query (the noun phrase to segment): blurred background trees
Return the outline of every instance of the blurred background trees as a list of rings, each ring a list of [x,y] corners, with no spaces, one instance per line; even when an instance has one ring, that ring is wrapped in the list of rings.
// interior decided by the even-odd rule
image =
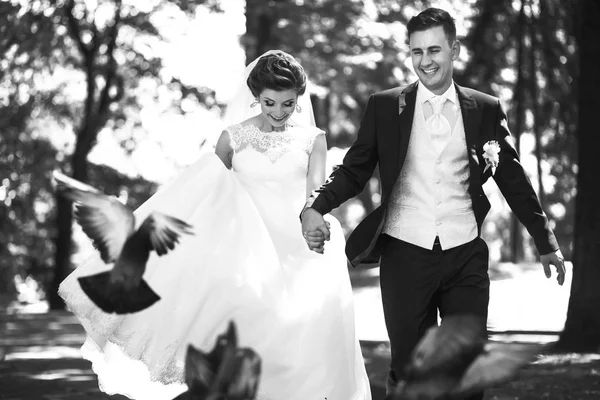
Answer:
[[[600,108],[600,70],[597,66],[600,62],[600,2],[593,0],[583,0],[578,3],[575,9],[574,19],[579,53],[580,68],[579,77],[577,147],[578,151],[577,172],[577,193],[575,207],[574,246],[572,259],[573,265],[573,279],[564,331],[560,338],[559,347],[563,350],[574,352],[600,352],[600,293],[599,289],[600,277],[600,207],[598,207],[598,187],[600,169],[597,159],[596,151],[600,148],[600,138],[597,119]]]
[[[246,33],[241,39],[249,62],[270,48],[280,48],[293,54],[301,60],[312,80],[318,87],[313,96],[318,125],[327,130],[329,146],[333,148],[332,155],[339,162],[343,153],[336,153],[336,149],[345,149],[353,142],[363,107],[369,95],[376,91],[411,82],[415,77],[409,65],[405,28],[408,19],[422,8],[432,4],[443,6],[456,16],[460,35],[462,30],[463,56],[457,66],[456,81],[500,97],[507,112],[517,146],[523,154],[523,160],[566,255],[570,257],[573,229],[573,201],[576,189],[575,166],[576,88],[573,81],[577,71],[571,7],[554,0],[491,1],[487,0],[472,1],[468,6],[458,2],[384,1],[271,1],[247,0],[246,5]],[[535,259],[536,252],[530,237],[504,204],[500,207],[494,207],[483,234],[495,243],[496,257],[501,260],[515,262]],[[334,213],[346,223],[347,232],[366,214],[379,204],[377,175],[361,194]],[[489,188],[487,193],[499,203],[497,189]]]
[[[577,120],[577,88],[575,81],[578,69],[573,24],[573,9],[570,5],[552,0],[522,0],[518,2],[478,0],[475,5],[477,11],[472,20],[472,27],[463,42],[471,57],[463,70],[458,74],[457,81],[500,97],[508,114],[510,128],[517,148],[522,153],[522,159],[563,250],[569,260],[572,246],[573,224],[573,202],[576,189],[575,168],[575,132]],[[492,236],[502,237],[504,245],[502,259],[517,262],[532,256],[531,251],[535,251],[530,237],[512,214],[509,218],[495,225]]]
[[[10,228],[5,249],[2,289],[12,291],[11,274],[32,275],[42,279],[46,287],[51,308],[62,308],[62,300],[56,295],[56,287],[69,272],[72,249],[72,230],[71,203],[62,197],[54,198],[48,180],[53,169],[60,168],[78,180],[89,182],[88,157],[102,129],[115,132],[124,150],[131,151],[136,145],[136,136],[140,134],[140,112],[143,106],[143,96],[158,96],[160,85],[179,91],[208,107],[214,105],[214,94],[207,88],[188,88],[175,78],[168,82],[162,75],[162,59],[153,54],[152,48],[164,40],[151,18],[157,14],[179,12],[191,19],[198,4],[217,9],[216,5],[200,0],[194,2],[162,1],[138,7],[117,0],[84,1],[67,0],[63,1],[15,1],[0,3],[0,15],[2,70],[1,80],[3,125],[2,149],[5,153],[1,164],[11,171],[4,176],[2,189],[6,194],[3,211]],[[148,198],[150,183],[136,184],[135,179],[112,181],[118,172],[105,171],[109,175],[91,183],[114,195],[124,188],[131,192],[133,204],[139,203],[134,197]],[[61,127],[62,134],[74,136],[66,149],[57,149],[50,143],[54,138],[43,131],[51,127]],[[175,100],[171,107],[180,107]]]
[[[573,249],[575,201],[577,190],[578,46],[573,21],[577,8],[557,0],[482,0],[460,1],[332,0],[155,0],[147,2],[128,0],[14,0],[0,3],[0,171],[0,218],[5,229],[0,233],[0,293],[15,293],[14,277],[33,277],[46,289],[52,308],[63,306],[55,294],[57,285],[74,265],[70,205],[54,198],[49,178],[55,168],[115,195],[128,193],[128,202],[134,206],[146,200],[169,174],[153,174],[129,166],[142,148],[156,147],[154,164],[161,165],[159,155],[171,148],[170,171],[183,167],[214,140],[215,121],[226,103],[227,93],[212,83],[216,76],[175,74],[174,63],[215,64],[232,82],[245,63],[274,47],[291,53],[301,61],[311,79],[310,89],[318,125],[328,132],[330,164],[339,163],[355,137],[363,107],[371,93],[413,81],[405,31],[407,20],[429,4],[445,8],[456,17],[463,51],[456,65],[456,82],[499,96],[508,114],[510,126],[525,165],[568,260]],[[483,233],[490,246],[492,262],[535,260],[537,253],[526,231],[517,223],[492,182],[485,188],[493,204]],[[335,211],[347,233],[380,202],[377,173],[363,193]],[[239,42],[229,46],[222,37],[204,29],[190,48],[175,50],[170,38],[184,28],[192,32],[217,19],[240,34]],[[186,119],[185,134],[169,127],[171,122]],[[110,159],[100,157],[100,148],[114,152]],[[174,142],[192,153],[173,152]],[[199,50],[213,42],[212,52]],[[157,134],[157,126],[168,127]]]

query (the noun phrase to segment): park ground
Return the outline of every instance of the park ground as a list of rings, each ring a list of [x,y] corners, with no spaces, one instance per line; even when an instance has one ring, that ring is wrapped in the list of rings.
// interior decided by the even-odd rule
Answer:
[[[45,312],[43,305],[32,305],[0,308],[0,400],[97,400],[109,398],[97,389],[97,382],[88,362],[80,358],[79,349],[84,339],[84,332],[72,315],[63,311]],[[562,327],[568,299],[570,279],[561,288],[554,282],[546,279],[536,265],[524,266],[505,265],[497,269],[492,277],[490,309],[490,326],[492,340],[517,341],[535,344],[553,342]],[[600,399],[600,354],[548,354],[540,354],[539,359],[522,370],[515,380],[487,391],[485,400],[521,400],[525,399],[576,400]],[[371,380],[374,400],[382,400],[384,392],[383,384],[389,361],[389,348],[380,310],[377,269],[351,272],[355,296],[358,331],[368,372]]]

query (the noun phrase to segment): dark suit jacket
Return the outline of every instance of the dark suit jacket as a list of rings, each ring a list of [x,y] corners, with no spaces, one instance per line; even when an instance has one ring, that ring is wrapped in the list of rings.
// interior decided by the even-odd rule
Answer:
[[[413,121],[417,82],[404,87],[395,88],[372,95],[369,99],[362,118],[356,141],[348,151],[341,165],[334,170],[325,184],[310,197],[306,205],[315,209],[324,215],[350,198],[360,193],[373,174],[374,169],[379,162],[382,192],[382,205],[368,215],[355,229],[348,239],[346,246],[346,254],[352,265],[377,262],[382,252],[377,242],[383,227],[385,214],[390,195],[405,160]],[[501,147],[499,164],[493,177],[512,210],[531,235],[540,254],[552,253],[559,248],[555,236],[548,226],[548,222],[529,179],[521,165],[507,125],[507,119],[498,99],[478,91],[456,85],[464,123],[470,172],[469,192],[479,231],[491,205],[481,187],[491,175],[490,167],[484,174],[483,144],[495,139]]]

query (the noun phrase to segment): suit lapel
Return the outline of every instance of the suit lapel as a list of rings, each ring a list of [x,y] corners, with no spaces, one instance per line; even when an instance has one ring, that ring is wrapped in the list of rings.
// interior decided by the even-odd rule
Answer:
[[[477,157],[477,148],[480,122],[482,116],[475,99],[471,96],[461,87],[455,84],[461,109],[465,132],[470,167],[471,183],[476,183],[480,181],[479,163]],[[399,174],[405,160],[413,124],[414,114],[416,103],[417,81],[404,88],[397,100],[398,107],[403,96],[405,105],[397,120],[398,122],[396,136],[399,132],[398,154],[397,157],[397,170],[395,176]]]
[[[403,165],[406,156],[412,128],[415,108],[417,88],[417,83],[416,82],[407,86],[400,94],[398,100],[398,112],[403,98],[405,105],[399,116],[398,123],[398,130],[400,138],[397,160],[398,160],[397,169],[398,167],[398,174]]]
[[[481,113],[475,100],[463,88],[458,85],[455,85],[457,92],[464,124],[466,142],[467,146],[470,168],[471,184],[475,184],[480,181],[479,164],[477,158],[477,149],[479,130],[481,118]]]

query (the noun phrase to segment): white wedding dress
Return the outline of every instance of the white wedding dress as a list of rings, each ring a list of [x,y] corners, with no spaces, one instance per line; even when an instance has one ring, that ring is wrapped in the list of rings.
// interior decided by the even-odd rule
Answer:
[[[91,362],[102,390],[109,394],[121,394],[140,400],[171,399],[186,389],[183,379],[184,357],[188,343],[206,351],[211,349],[218,334],[223,333],[231,319],[237,324],[240,346],[253,348],[263,360],[258,400],[371,400],[370,388],[355,330],[352,293],[345,258],[343,233],[338,221],[328,215],[332,240],[326,243],[324,255],[309,251],[302,237],[299,216],[306,197],[306,178],[309,156],[315,137],[324,133],[316,128],[289,127],[283,132],[263,132],[253,126],[234,125],[228,129],[234,150],[232,170],[228,170],[215,154],[206,154],[153,196],[135,212],[138,222],[154,209],[188,221],[194,228],[194,236],[185,236],[173,251],[164,256],[151,255],[144,278],[162,299],[143,312],[122,316],[110,315],[102,312],[89,301],[78,285],[77,277],[109,269],[97,256],[73,272],[61,285],[59,291],[71,311],[77,315],[89,335],[81,352]]]

